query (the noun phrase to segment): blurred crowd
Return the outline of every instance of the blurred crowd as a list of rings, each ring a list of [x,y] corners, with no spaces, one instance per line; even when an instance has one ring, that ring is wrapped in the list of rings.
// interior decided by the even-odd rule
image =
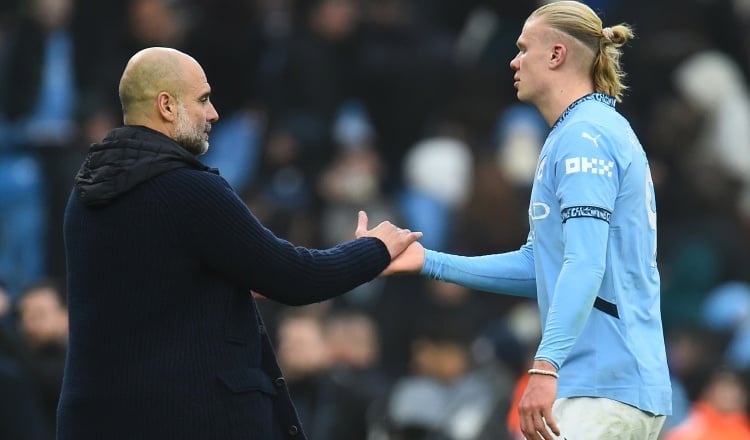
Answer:
[[[425,247],[469,256],[517,249],[526,239],[528,195],[536,159],[548,129],[536,111],[516,101],[509,64],[525,17],[543,1],[435,0],[12,0],[0,3],[0,439],[53,439],[55,406],[64,364],[67,329],[62,221],[72,182],[88,146],[122,123],[116,86],[128,58],[144,46],[170,46],[194,56],[206,71],[220,119],[211,133],[211,149],[201,160],[217,168],[267,227],[296,244],[323,248],[353,237],[357,210],[366,209],[372,223],[387,219],[423,233]],[[750,10],[749,0],[590,0],[607,26],[627,21],[639,37],[625,48],[623,62],[630,88],[619,110],[630,119],[650,158],[658,204],[662,310],[674,390],[674,415],[668,419],[663,436],[669,440],[750,438],[747,403],[750,374]],[[307,433],[315,440],[520,439],[513,408],[540,333],[536,305],[528,300],[482,293],[413,276],[382,277],[337,299],[304,308],[289,308],[261,299],[262,314],[275,335],[279,358]]]

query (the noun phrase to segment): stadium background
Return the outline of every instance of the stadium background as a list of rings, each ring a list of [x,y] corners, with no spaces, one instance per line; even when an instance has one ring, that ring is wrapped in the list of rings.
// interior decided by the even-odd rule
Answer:
[[[471,255],[510,250],[524,242],[527,230],[527,198],[536,155],[548,130],[535,111],[516,102],[509,65],[524,18],[539,5],[532,1],[438,0],[5,0],[0,7],[0,281],[0,439],[49,438],[65,347],[64,305],[19,301],[28,287],[65,289],[61,228],[62,217],[71,182],[88,146],[120,123],[117,83],[128,57],[145,46],[172,46],[193,55],[205,68],[221,120],[215,124],[205,162],[217,167],[269,229],[299,245],[323,248],[352,237],[357,209],[367,209],[372,222],[388,219],[425,233],[424,244],[433,249]],[[706,397],[717,371],[734,373],[732,410],[745,414],[750,346],[750,0],[633,1],[588,1],[603,17],[605,26],[627,21],[639,37],[623,49],[629,89],[619,109],[630,119],[650,158],[656,188],[659,217],[659,262],[663,280],[662,310],[675,389],[675,411],[664,432],[684,420],[691,404]],[[336,300],[296,310],[261,301],[264,317],[275,333],[279,356],[308,433],[314,439],[512,438],[512,397],[539,336],[535,305],[527,300],[481,293],[409,276],[376,280]]]

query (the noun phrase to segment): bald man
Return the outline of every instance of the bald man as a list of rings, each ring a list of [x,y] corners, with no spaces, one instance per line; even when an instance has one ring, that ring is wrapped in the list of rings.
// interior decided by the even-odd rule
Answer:
[[[324,300],[346,292],[380,274],[394,258],[422,234],[398,228],[387,222],[368,230],[366,215],[361,212],[353,239],[325,251],[296,247],[264,228],[216,171],[195,158],[208,150],[211,125],[220,119],[210,100],[211,89],[201,66],[192,57],[170,48],[149,48],[135,54],[124,69],[119,89],[125,125],[112,131],[101,143],[92,145],[75,181],[65,214],[64,231],[67,263],[70,342],[58,412],[57,433],[58,440],[239,439],[306,439],[251,293],[255,291],[286,305],[302,305]]]
[[[192,58],[173,49],[161,48],[152,48],[137,53],[129,62],[120,81],[119,94],[122,104],[125,125],[143,125],[165,134],[175,140],[190,153],[196,156],[204,154],[208,149],[208,136],[212,123],[217,121],[219,117],[209,98],[211,89],[200,65]]]

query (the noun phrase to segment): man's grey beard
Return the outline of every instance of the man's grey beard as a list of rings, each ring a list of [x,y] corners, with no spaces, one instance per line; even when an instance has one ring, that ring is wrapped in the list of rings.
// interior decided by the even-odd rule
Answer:
[[[196,138],[193,134],[178,133],[175,139],[175,141],[179,144],[186,150],[195,156],[199,156],[204,154],[208,151],[209,147],[209,142],[202,139],[202,131],[201,133],[201,137]]]
[[[210,122],[202,126],[203,130],[197,130],[198,127],[191,126],[189,121],[186,116],[186,112],[183,106],[180,105],[175,136],[174,140],[186,150],[195,156],[199,156],[205,154],[209,148],[209,142],[203,139],[203,134],[209,132],[211,128]]]

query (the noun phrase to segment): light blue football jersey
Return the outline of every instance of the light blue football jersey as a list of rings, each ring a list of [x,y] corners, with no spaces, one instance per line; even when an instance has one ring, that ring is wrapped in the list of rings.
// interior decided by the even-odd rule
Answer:
[[[559,368],[558,398],[582,396],[611,398],[659,415],[671,415],[671,391],[660,312],[660,281],[656,263],[656,209],[653,185],[645,153],[630,125],[614,108],[615,99],[595,92],[572,103],[551,129],[539,157],[529,204],[530,233],[527,243],[517,251],[478,257],[463,257],[427,251],[422,274],[484,290],[537,297],[544,333],[535,358],[549,360]]]
[[[656,209],[653,184],[645,152],[629,124],[615,109],[613,97],[596,93],[580,98],[566,110],[553,127],[541,151],[531,194],[529,214],[537,279],[537,294],[543,325],[543,338],[536,357],[548,359],[560,366],[558,397],[583,396],[608,397],[657,414],[671,414],[671,391],[660,312],[660,281],[656,261]],[[570,334],[571,323],[580,318],[583,304],[594,300],[594,308],[580,328],[580,335]],[[604,262],[599,274],[588,273],[588,266],[576,266],[576,259]],[[575,268],[570,274],[565,272],[568,265]],[[572,244],[581,249],[565,249]]]

